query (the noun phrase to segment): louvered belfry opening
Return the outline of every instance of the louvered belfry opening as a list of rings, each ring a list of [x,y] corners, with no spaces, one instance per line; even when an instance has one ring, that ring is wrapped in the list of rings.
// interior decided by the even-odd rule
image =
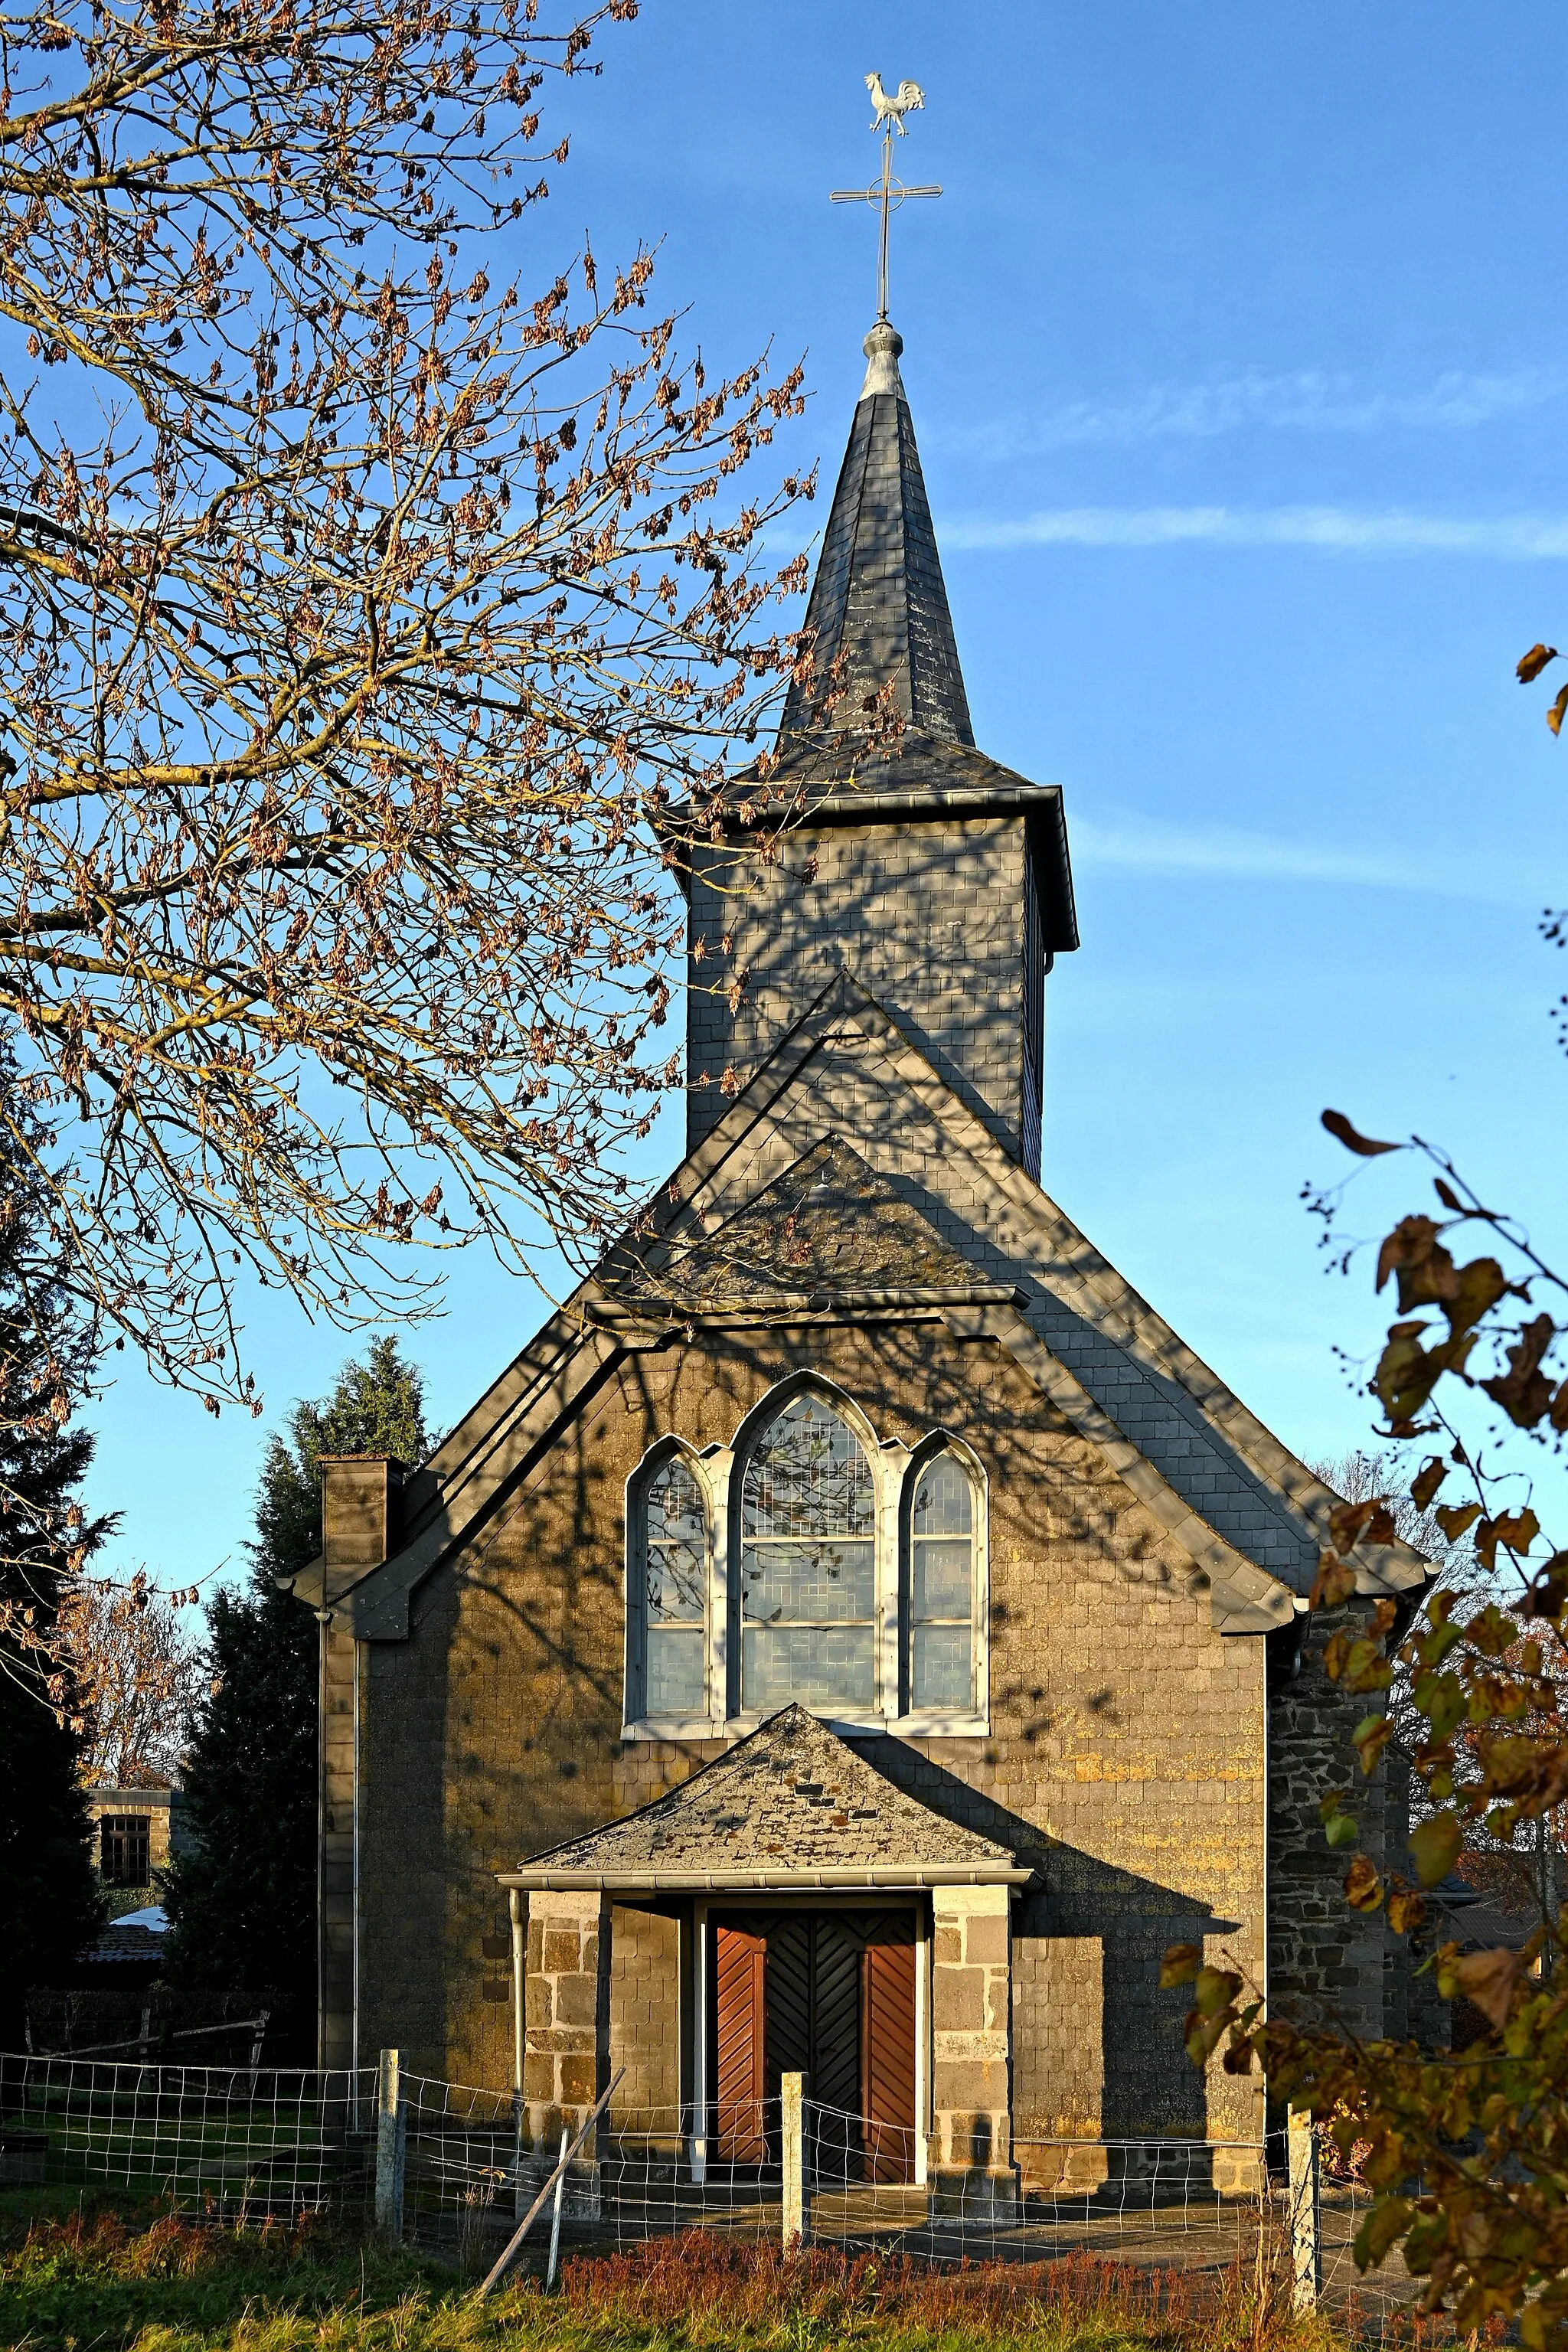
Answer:
[[[914,2178],[916,2116],[916,1939],[913,1910],[791,1908],[712,1916],[710,2005],[717,2159],[740,2166],[776,2166],[777,2103],[784,2073],[805,2073],[816,2116],[813,2138],[818,2171],[827,2178],[902,2183]]]

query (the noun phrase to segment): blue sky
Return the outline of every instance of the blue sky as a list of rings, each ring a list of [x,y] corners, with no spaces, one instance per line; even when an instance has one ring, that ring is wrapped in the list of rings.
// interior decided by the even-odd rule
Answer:
[[[841,455],[875,298],[870,215],[826,198],[877,169],[863,74],[920,79],[928,98],[898,156],[907,177],[945,188],[895,223],[891,300],[980,742],[996,757],[1066,791],[1084,944],[1048,985],[1045,1183],[1099,1244],[1290,1444],[1314,1457],[1362,1442],[1369,1419],[1331,1351],[1370,1348],[1380,1328],[1365,1278],[1326,1279],[1299,1189],[1345,1164],[1316,1123],[1329,1102],[1376,1132],[1430,1134],[1551,1242],[1568,1131],[1568,1075],[1549,1024],[1568,969],[1535,935],[1541,906],[1568,896],[1563,854],[1568,763],[1511,668],[1525,646],[1568,631],[1568,343],[1554,245],[1568,20],[1560,9],[1322,1],[1310,11],[1087,4],[647,0],[636,25],[605,31],[603,77],[561,94],[573,156],[516,237],[520,266],[543,284],[587,229],[602,259],[660,240],[658,285],[715,362],[805,353],[813,400],[782,461],[820,453],[827,489]],[[350,1344],[258,1299],[248,1338],[269,1418],[218,1422],[128,1370],[99,1403],[94,1503],[124,1514],[108,1559],[184,1583],[239,1559],[265,1430],[293,1397],[324,1390]],[[454,1420],[528,1339],[541,1299],[475,1253],[458,1264],[445,1319],[409,1333],[439,1424]],[[1367,1234],[1421,1192],[1400,1161],[1373,1170],[1349,1223]],[[679,1155],[668,1123],[644,1172]]]

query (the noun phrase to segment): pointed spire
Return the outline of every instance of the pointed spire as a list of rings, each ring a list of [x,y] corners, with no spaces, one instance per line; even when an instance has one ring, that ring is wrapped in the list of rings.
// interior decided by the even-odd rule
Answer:
[[[894,709],[913,732],[971,747],[974,740],[910,415],[897,365],[904,342],[885,319],[864,338],[868,366],[819,559],[805,625],[815,656],[816,683],[809,692],[798,680],[790,687],[780,728],[780,751],[826,730],[842,734],[867,726],[866,703],[891,683]],[[817,709],[825,691],[834,696],[830,709]]]

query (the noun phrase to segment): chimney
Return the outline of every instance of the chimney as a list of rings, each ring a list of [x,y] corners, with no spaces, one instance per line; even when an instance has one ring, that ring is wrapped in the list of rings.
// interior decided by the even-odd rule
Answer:
[[[322,1556],[326,1571],[323,1599],[329,1603],[367,1571],[384,1562],[397,1546],[404,1465],[390,1455],[360,1454],[319,1456],[322,1486]]]

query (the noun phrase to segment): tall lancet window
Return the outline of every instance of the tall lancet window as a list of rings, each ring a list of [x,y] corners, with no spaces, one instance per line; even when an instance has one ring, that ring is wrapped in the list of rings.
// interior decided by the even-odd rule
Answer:
[[[740,1604],[742,1707],[763,1712],[795,1699],[813,1709],[868,1710],[876,1704],[875,1496],[871,1468],[855,1432],[820,1398],[808,1394],[795,1398],[762,1432],[745,1465],[742,1485]]]
[[[706,1652],[707,1530],[703,1497],[690,1468],[679,1455],[667,1461],[654,1475],[646,1491],[644,1519],[644,1712],[650,1716],[697,1714],[705,1710]]]
[[[910,1520],[910,1703],[912,1710],[937,1708],[966,1712],[974,1706],[973,1620],[976,1581],[973,1492],[969,1475],[954,1454],[943,1452],[920,1469]]]

